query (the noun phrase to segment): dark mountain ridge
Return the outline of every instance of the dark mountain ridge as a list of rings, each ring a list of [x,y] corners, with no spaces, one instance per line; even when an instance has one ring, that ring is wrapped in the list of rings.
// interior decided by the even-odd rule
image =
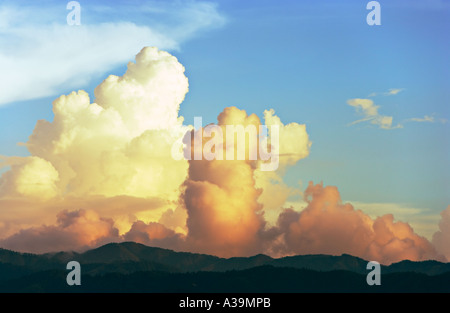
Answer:
[[[343,270],[363,274],[369,272],[366,268],[368,261],[346,254],[340,256],[324,255],[301,255],[276,258],[261,254],[249,257],[243,257],[221,258],[210,255],[186,252],[176,252],[171,250],[147,246],[133,242],[125,242],[121,243],[111,243],[82,253],[72,252],[63,252],[39,254],[20,253],[0,248],[0,267],[8,264],[13,266],[25,268],[29,271],[37,271],[62,268],[70,261],[77,261],[83,266],[89,265],[89,268],[102,267],[103,270],[97,269],[98,273],[103,273],[117,270],[117,264],[135,264],[137,271],[143,268],[151,268],[171,272],[187,272],[210,271],[221,272],[235,270],[242,270],[265,265],[276,267],[286,267],[302,269],[307,269],[326,272],[336,270]],[[450,272],[450,263],[444,263],[432,260],[418,262],[406,260],[386,266],[381,265],[382,273],[413,272],[431,275],[438,275],[443,273]],[[143,266],[137,266],[141,262]]]
[[[366,279],[368,261],[346,254],[340,256],[322,255],[303,255],[275,258],[261,254],[249,257],[221,258],[209,255],[185,252],[180,252],[148,246],[132,242],[112,243],[82,253],[72,252],[62,252],[39,254],[20,253],[0,248],[0,292],[238,292],[406,292],[450,292],[450,264],[431,260],[422,262],[404,261],[381,267],[382,286],[367,286]],[[68,272],[66,266],[69,261],[78,261],[81,266],[83,286],[67,286],[65,278]]]

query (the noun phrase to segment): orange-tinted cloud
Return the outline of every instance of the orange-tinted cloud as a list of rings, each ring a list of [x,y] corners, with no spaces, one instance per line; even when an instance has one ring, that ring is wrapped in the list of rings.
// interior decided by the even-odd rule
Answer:
[[[65,251],[85,249],[110,242],[119,240],[119,236],[118,229],[114,227],[114,220],[101,218],[96,212],[89,210],[79,210],[77,211],[62,211],[57,215],[57,225],[35,227],[20,230],[19,232],[1,241],[0,246],[17,251],[40,253],[56,251]]]
[[[151,222],[147,224],[141,221],[136,221],[132,226],[130,230],[122,237],[126,241],[132,241],[140,243],[151,246],[160,247],[168,249],[177,250],[183,250],[184,246],[184,235],[179,234],[172,230],[167,228],[163,225],[155,222]]]
[[[274,247],[274,252],[281,254],[327,254],[338,255],[345,253],[357,256],[369,260],[377,261],[384,264],[388,264],[406,259],[413,261],[439,258],[438,254],[430,242],[424,238],[414,233],[413,229],[406,223],[393,221],[393,215],[389,214],[379,217],[374,220],[359,210],[355,210],[351,204],[342,203],[337,187],[329,186],[325,187],[321,184],[313,185],[311,182],[305,192],[305,200],[309,203],[303,211],[299,212],[288,210],[281,214],[278,221],[277,234],[280,239]]]
[[[190,246],[194,251],[224,256],[251,255],[259,250],[258,241],[258,234],[264,226],[264,220],[262,216],[262,205],[257,202],[260,191],[255,188],[255,181],[253,175],[257,162],[248,158],[249,145],[246,145],[246,160],[219,160],[215,159],[210,161],[205,159],[189,161],[189,177],[185,183],[186,187],[184,198],[188,216],[187,222],[188,232],[187,239]],[[248,116],[245,112],[233,107],[225,109],[219,116],[219,126],[232,125],[260,125],[259,119],[255,114]],[[208,139],[203,136],[203,128],[192,133],[192,151],[193,155],[196,149],[203,149]],[[195,147],[194,141],[201,136],[203,137],[202,146]],[[225,155],[227,148],[227,139],[222,139]],[[231,148],[237,148],[237,140]]]
[[[268,128],[268,133],[264,135],[261,120],[254,114],[248,115],[246,111],[233,107],[227,107],[219,114],[216,129],[211,137],[207,131],[209,126],[191,132],[190,148],[189,174],[185,183],[186,189],[184,195],[185,206],[188,214],[187,225],[188,230],[187,241],[189,248],[197,252],[212,253],[223,257],[252,255],[261,252],[267,244],[263,237],[266,220],[264,214],[264,206],[271,202],[273,208],[276,204],[283,205],[292,191],[283,183],[277,172],[264,170],[261,164],[267,161],[277,165],[272,168],[283,171],[287,165],[292,165],[309,154],[310,142],[304,125],[293,123],[284,126],[273,110],[264,112],[265,124]],[[215,142],[214,152],[220,151],[211,161],[204,157],[199,159],[203,151],[212,151],[211,141]],[[248,130],[244,138],[229,132],[230,127],[242,126],[242,130]],[[275,202],[266,195],[273,190],[279,190],[281,198]],[[266,161],[260,151],[268,147],[273,156]],[[239,148],[245,151],[243,158],[239,158]],[[229,155],[234,156],[230,161]],[[272,194],[272,198],[278,197]]]

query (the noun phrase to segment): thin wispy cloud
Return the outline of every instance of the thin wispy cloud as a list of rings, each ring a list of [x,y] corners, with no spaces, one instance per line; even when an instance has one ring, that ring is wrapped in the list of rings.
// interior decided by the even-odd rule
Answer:
[[[109,8],[90,8],[88,4],[81,3],[81,26],[67,26],[66,18],[70,10],[66,10],[66,3],[59,5],[52,4],[19,6],[13,2],[0,4],[0,84],[2,88],[0,95],[0,106],[14,102],[56,95],[69,89],[85,87],[93,77],[99,76],[112,69],[130,60],[132,55],[144,46],[156,46],[170,51],[179,49],[180,44],[194,37],[200,32],[223,26],[226,20],[218,11],[217,6],[208,2],[192,2],[184,3],[179,2],[149,3],[133,6],[114,7],[112,17],[106,21],[102,20],[103,12]],[[140,14],[136,14],[141,9]],[[131,9],[133,14],[129,14]]]
[[[388,96],[396,95],[401,92],[405,90],[404,88],[391,88],[387,90],[389,91],[381,92],[373,92],[368,95],[369,98],[375,97],[379,95]]]
[[[435,122],[435,121],[434,117],[426,115],[422,118],[412,118],[407,121],[420,122],[429,122],[431,123]]]
[[[447,123],[448,121],[447,119],[443,118],[436,118],[433,116],[426,115],[422,118],[411,118],[405,121],[407,122],[411,122],[428,123],[434,123],[439,122],[443,124]]]
[[[406,119],[394,126],[393,125],[393,116],[383,115],[379,114],[378,109],[379,111],[380,106],[375,105],[373,100],[369,99],[359,98],[356,98],[347,100],[347,104],[355,108],[356,113],[363,115],[363,118],[359,119],[347,124],[347,126],[350,126],[366,122],[370,122],[370,124],[376,125],[380,128],[389,130],[390,129],[403,128],[403,124],[408,122],[427,123],[432,123],[439,122],[443,124],[447,123],[448,120],[444,118],[435,118],[434,114],[432,115],[424,115],[424,117],[415,117]],[[401,92],[405,90],[404,88],[392,88],[387,91],[380,93],[374,92],[368,95],[368,98],[372,98],[379,95],[389,96],[396,95]]]

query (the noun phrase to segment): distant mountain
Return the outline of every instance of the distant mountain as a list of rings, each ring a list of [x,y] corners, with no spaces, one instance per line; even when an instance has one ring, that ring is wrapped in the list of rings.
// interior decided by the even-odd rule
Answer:
[[[100,272],[116,271],[117,264],[142,264],[141,269],[149,268],[171,272],[224,271],[250,269],[257,266],[268,265],[276,267],[288,267],[321,271],[343,270],[363,274],[367,273],[366,265],[368,261],[346,254],[340,256],[322,255],[304,255],[292,256],[275,259],[265,255],[258,255],[250,257],[243,257],[223,258],[202,254],[183,252],[176,252],[171,250],[146,246],[135,242],[125,242],[121,243],[111,243],[82,253],[68,252],[49,253],[40,255],[14,252],[9,250],[0,249],[0,264],[9,264],[22,267],[34,271],[60,268],[70,261],[75,260],[93,269],[97,266],[105,270],[96,269]],[[413,272],[434,275],[450,272],[450,263],[444,263],[436,261],[429,261],[415,262],[406,260],[386,266],[382,266],[382,273]],[[136,271],[142,270],[136,267]]]
[[[77,261],[81,264],[83,284],[77,287],[79,291],[128,291],[175,292],[179,291],[194,292],[225,292],[232,287],[234,291],[241,289],[252,292],[262,291],[266,292],[331,291],[370,292],[383,290],[408,292],[408,290],[426,292],[431,289],[450,293],[450,264],[433,261],[414,262],[405,261],[381,267],[383,285],[369,288],[364,277],[368,274],[366,260],[345,254],[340,256],[320,255],[306,255],[274,258],[264,255],[248,257],[221,258],[208,255],[175,251],[147,246],[132,242],[123,243],[112,243],[82,253],[68,252],[49,253],[40,255],[19,253],[0,248],[0,291],[5,292],[43,291],[71,292],[75,289],[66,285],[65,278],[67,274],[66,265],[69,261]],[[177,283],[173,286],[165,286],[164,278]],[[263,275],[257,278],[255,273]],[[151,278],[151,283],[144,277]],[[302,281],[292,280],[294,277]]]

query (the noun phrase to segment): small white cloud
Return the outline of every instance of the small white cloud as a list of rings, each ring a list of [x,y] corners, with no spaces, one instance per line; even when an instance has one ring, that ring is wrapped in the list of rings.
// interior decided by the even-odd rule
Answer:
[[[376,106],[373,101],[369,99],[365,99],[355,98],[356,99],[351,99],[347,101],[348,104],[356,109],[356,111],[364,116],[363,118],[355,121],[349,124],[349,126],[364,122],[370,121],[370,123],[378,126],[382,129],[388,129],[401,128],[403,127],[400,123],[395,126],[392,125],[393,117],[391,116],[379,115],[378,110],[379,106]]]
[[[389,96],[390,95],[395,95],[404,90],[403,88],[392,89],[392,88],[390,89],[386,92],[384,94]]]
[[[373,101],[369,99],[364,99],[354,98],[356,99],[351,99],[346,102],[351,106],[355,107],[357,111],[361,112],[368,117],[376,117],[378,114],[378,109],[379,107],[375,105]]]

